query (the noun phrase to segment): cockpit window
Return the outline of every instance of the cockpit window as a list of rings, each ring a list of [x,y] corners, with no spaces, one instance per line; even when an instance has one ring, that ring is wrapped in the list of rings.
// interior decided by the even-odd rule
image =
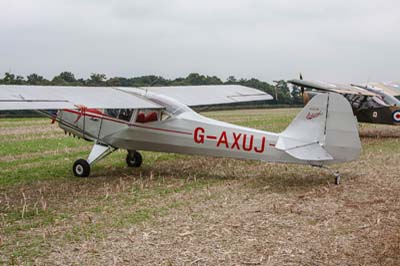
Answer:
[[[130,121],[131,118],[133,113],[133,109],[105,109],[104,112],[107,115],[111,117],[113,117],[122,120],[126,121]]]
[[[118,119],[125,120],[123,121],[127,121],[129,122],[131,118],[133,113],[133,109],[121,109],[119,113]]]
[[[142,110],[138,110],[138,112],[136,118],[136,122],[139,123],[147,123],[151,122],[160,121],[166,120],[169,116],[167,117],[165,112],[157,109],[156,110],[150,109],[146,109]]]
[[[388,104],[383,101],[380,97],[372,96],[366,96],[362,95],[350,94],[351,95],[346,95],[346,97],[349,101],[351,104],[353,108],[359,109],[363,109],[376,108],[388,106]]]
[[[104,112],[106,115],[116,118],[118,117],[120,110],[121,109],[105,109]]]

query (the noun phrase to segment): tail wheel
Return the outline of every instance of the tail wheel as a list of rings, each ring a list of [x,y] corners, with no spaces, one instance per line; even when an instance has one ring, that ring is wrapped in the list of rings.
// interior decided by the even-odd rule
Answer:
[[[87,161],[83,159],[76,160],[73,166],[73,171],[75,176],[78,177],[88,177],[90,174],[90,165]]]
[[[142,163],[143,159],[142,160],[142,156],[139,152],[133,151],[128,151],[127,157],[126,158],[126,162],[129,167],[140,167]]]

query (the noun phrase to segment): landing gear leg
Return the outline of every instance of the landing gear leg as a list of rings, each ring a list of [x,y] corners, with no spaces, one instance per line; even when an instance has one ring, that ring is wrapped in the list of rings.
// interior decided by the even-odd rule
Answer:
[[[98,144],[96,143],[93,147],[91,152],[87,160],[83,159],[79,159],[74,163],[73,168],[73,172],[75,176],[80,177],[87,177],[90,175],[91,165],[92,165],[97,162],[104,158],[116,150],[116,148],[109,146]]]
[[[337,171],[334,173],[335,177],[335,185],[340,185],[340,182],[341,176],[339,172],[340,171]]]
[[[141,166],[143,160],[142,156],[139,152],[135,151],[128,151],[127,157],[126,158],[126,162],[129,168],[130,167],[136,167],[136,168]]]
[[[314,166],[317,167],[330,171],[332,174],[333,172],[333,174],[335,178],[335,185],[340,185],[341,175],[339,171],[335,171],[325,166]]]

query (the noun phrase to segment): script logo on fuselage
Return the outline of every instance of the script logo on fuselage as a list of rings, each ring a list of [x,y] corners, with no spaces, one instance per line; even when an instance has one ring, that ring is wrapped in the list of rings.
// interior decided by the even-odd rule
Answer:
[[[264,135],[261,139],[261,143],[255,145],[255,137],[253,134],[241,133],[232,132],[230,133],[223,131],[218,135],[207,135],[205,129],[201,127],[197,127],[194,131],[194,142],[198,144],[205,144],[206,140],[214,141],[217,148],[223,148],[233,150],[242,150],[246,152],[264,153],[266,146],[266,138]]]

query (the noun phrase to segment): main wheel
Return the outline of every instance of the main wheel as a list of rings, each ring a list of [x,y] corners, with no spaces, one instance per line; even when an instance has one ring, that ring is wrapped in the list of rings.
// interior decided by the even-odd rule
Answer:
[[[90,167],[89,163],[85,160],[84,159],[80,159],[76,161],[75,162],[73,166],[73,171],[75,176],[80,177],[88,177],[90,174]]]
[[[126,158],[126,162],[129,167],[140,167],[142,163],[143,160],[141,154],[139,152],[133,151],[128,151],[127,157]]]

